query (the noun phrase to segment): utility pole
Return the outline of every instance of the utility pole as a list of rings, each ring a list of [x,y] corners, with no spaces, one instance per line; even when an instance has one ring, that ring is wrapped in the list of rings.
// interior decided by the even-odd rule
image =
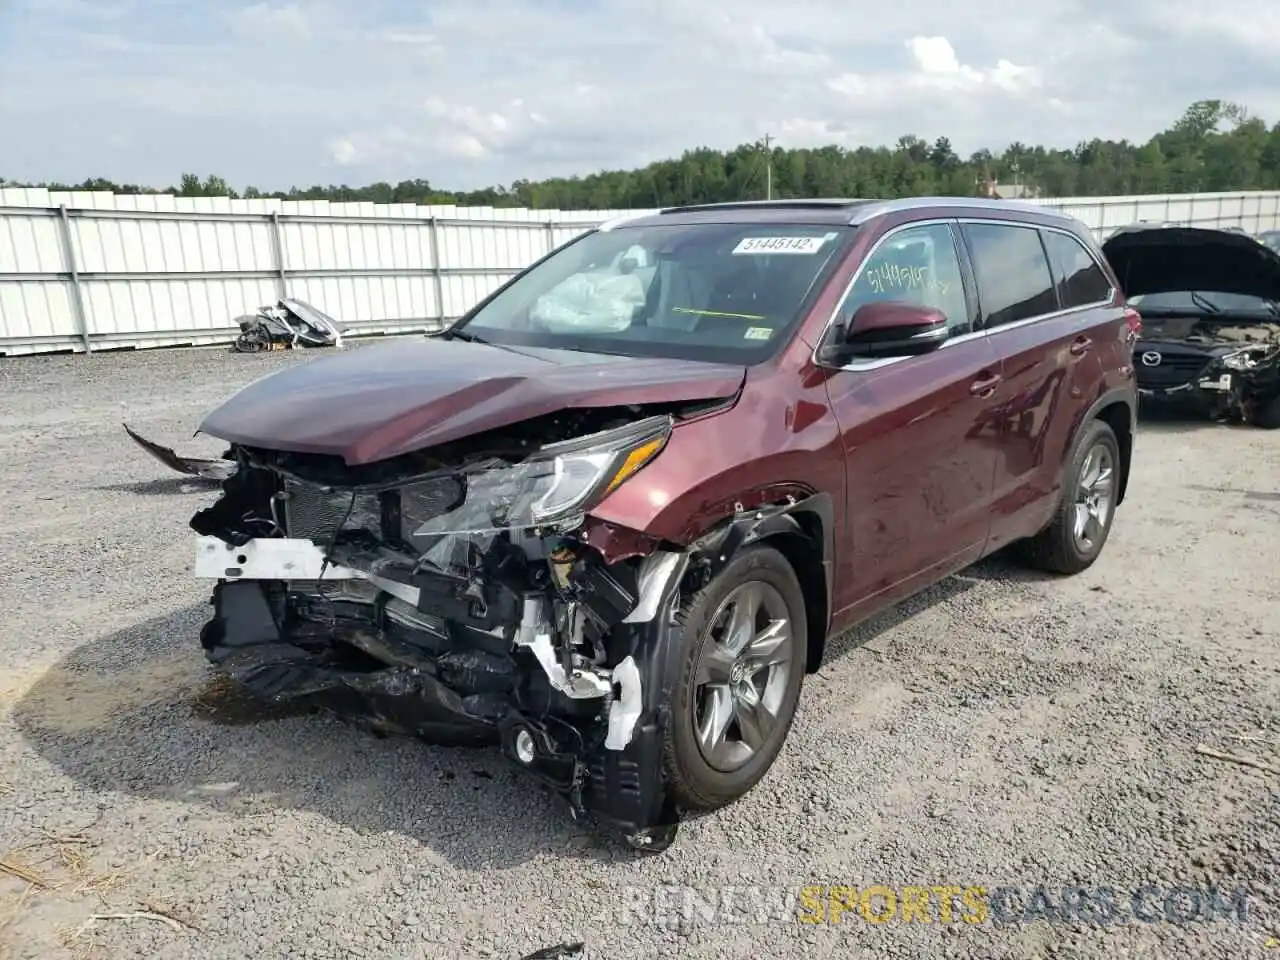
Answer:
[[[763,143],[766,156],[766,199],[772,200],[772,159],[771,146],[773,139],[770,134],[765,134],[763,138]]]

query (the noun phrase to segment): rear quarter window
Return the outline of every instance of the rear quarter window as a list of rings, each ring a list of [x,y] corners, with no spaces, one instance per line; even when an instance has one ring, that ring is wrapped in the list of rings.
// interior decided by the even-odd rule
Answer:
[[[1096,260],[1078,239],[1067,234],[1051,230],[1042,230],[1041,235],[1056,281],[1062,309],[1071,309],[1097,304],[1109,300],[1111,295],[1111,284]]]

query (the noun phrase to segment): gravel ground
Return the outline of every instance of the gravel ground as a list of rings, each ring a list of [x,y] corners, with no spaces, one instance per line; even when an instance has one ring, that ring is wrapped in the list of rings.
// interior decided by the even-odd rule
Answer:
[[[1198,744],[1280,765],[1280,491],[1280,436],[1250,429],[1168,422],[1148,425],[1137,442],[1136,473],[1104,557],[1090,572],[1068,581],[1032,577],[1001,561],[986,561],[842,640],[821,673],[807,679],[798,720],[778,765],[746,801],[684,827],[676,847],[661,857],[639,857],[576,823],[491,752],[452,750],[365,735],[322,716],[281,716],[251,706],[209,676],[196,641],[207,591],[190,577],[189,514],[213,494],[169,475],[123,436],[121,419],[162,442],[182,445],[201,413],[239,385],[299,358],[186,351],[0,360],[0,484],[7,493],[0,565],[0,951],[22,958],[520,957],[546,945],[584,940],[583,958],[867,956],[884,957],[1279,957],[1280,915],[1280,776],[1195,754]],[[1124,909],[1130,892],[1154,884],[1155,922],[1090,923],[1057,914],[1033,922],[871,923],[851,912],[838,924],[798,924],[793,896],[805,884],[1017,887],[1026,899],[1043,884],[1055,909],[1063,886],[1114,889]],[[1177,923],[1165,917],[1164,890],[1211,885],[1247,891],[1247,917]],[[706,909],[719,892],[772,907],[745,915]],[[198,437],[181,449],[218,454],[219,444]],[[92,916],[140,911],[174,916],[97,920]]]

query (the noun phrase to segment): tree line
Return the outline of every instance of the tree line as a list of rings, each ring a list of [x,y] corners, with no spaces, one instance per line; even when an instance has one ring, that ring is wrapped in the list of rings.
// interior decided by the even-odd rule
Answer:
[[[1280,123],[1269,125],[1234,102],[1212,99],[1193,102],[1173,125],[1143,143],[1095,139],[1065,150],[1014,142],[998,154],[984,149],[960,158],[946,136],[930,142],[913,135],[902,136],[894,146],[787,148],[748,143],[726,151],[702,147],[639,169],[607,171],[463,191],[441,189],[422,178],[363,186],[317,185],[270,191],[251,186],[237,192],[222,176],[185,173],[176,186],[156,188],[92,178],[78,184],[22,184],[0,178],[0,186],[42,186],[52,190],[102,190],[125,194],[169,193],[189,197],[229,197],[572,209],[643,208],[763,198],[768,189],[775,198],[831,196],[871,198],[929,195],[987,195],[1092,196],[1280,189]]]

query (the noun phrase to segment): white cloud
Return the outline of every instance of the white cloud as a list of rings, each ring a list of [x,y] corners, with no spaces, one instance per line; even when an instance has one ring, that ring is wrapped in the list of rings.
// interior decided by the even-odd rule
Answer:
[[[914,62],[910,68],[869,75],[846,73],[828,79],[827,84],[830,89],[849,98],[861,101],[899,102],[907,92],[914,96],[929,96],[938,101],[957,104],[965,110],[974,103],[972,98],[988,91],[1000,91],[1013,94],[1030,94],[1042,85],[1040,72],[1034,67],[1017,65],[1002,58],[991,68],[978,68],[962,63],[949,40],[941,36],[914,36],[905,44]]]
[[[292,3],[275,5],[267,2],[260,2],[229,12],[229,18],[232,26],[236,31],[254,35],[259,38],[267,37],[300,41],[310,39],[311,22],[307,12],[300,4]]]
[[[350,137],[342,137],[331,141],[330,146],[331,155],[335,162],[342,166],[353,166],[359,161],[361,154],[360,149]]]
[[[934,82],[947,90],[979,87],[985,84],[1012,92],[1026,92],[1042,84],[1037,68],[1017,65],[1006,59],[999,59],[993,68],[977,69],[961,63],[951,43],[943,36],[927,37],[917,36],[908,41],[908,47],[927,82]]]
[[[980,75],[970,68],[961,65],[955,52],[949,41],[944,37],[929,37],[915,36],[907,44],[920,70],[925,74],[945,76],[967,74],[980,79]]]
[[[1092,136],[1142,138],[1167,125],[1195,98],[1239,99],[1268,120],[1280,119],[1280,64],[1270,52],[1280,29],[1280,7],[1271,0],[1232,0],[1230,16],[1191,0],[1134,0],[1118,6],[1095,0],[1046,0],[1030,15],[1012,0],[883,5],[873,13],[839,0],[598,0],[592,5],[536,0],[249,0],[110,0],[16,0],[24,11],[0,29],[0,129],[6,130],[5,177],[79,179],[91,175],[165,184],[192,168],[263,187],[421,177],[445,187],[465,187],[636,165],[700,146],[730,147],[772,133],[781,145],[888,145],[902,135],[947,136],[961,153],[1018,140],[1068,146]]]

